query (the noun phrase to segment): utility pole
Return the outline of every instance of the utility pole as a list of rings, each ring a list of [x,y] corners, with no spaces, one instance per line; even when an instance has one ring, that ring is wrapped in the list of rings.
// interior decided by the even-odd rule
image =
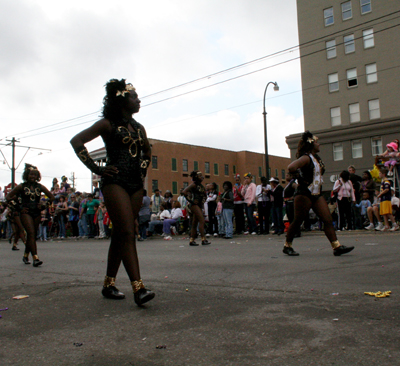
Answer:
[[[75,173],[73,172],[71,173],[72,177],[71,175],[70,179],[72,182],[72,187],[75,188],[75,182],[76,178],[75,177]]]
[[[11,188],[13,189],[15,186],[15,170],[16,172],[15,163],[15,142],[20,142],[13,137],[11,141],[12,151],[12,159],[11,176]],[[9,141],[11,140],[6,140]]]
[[[10,168],[10,166],[2,151],[0,149],[0,151],[4,158],[7,164],[11,171],[11,188],[12,190],[15,186],[15,173],[24,158],[30,149],[41,150],[51,151],[51,149],[47,149],[31,147],[27,146],[16,146],[15,143],[19,141],[14,138],[16,137],[14,137],[10,140],[5,140],[11,142],[7,144],[0,144],[1,145],[6,146],[10,146],[11,144],[12,150],[12,163]],[[15,149],[16,147],[20,147],[27,148],[27,150],[16,168],[15,164]]]

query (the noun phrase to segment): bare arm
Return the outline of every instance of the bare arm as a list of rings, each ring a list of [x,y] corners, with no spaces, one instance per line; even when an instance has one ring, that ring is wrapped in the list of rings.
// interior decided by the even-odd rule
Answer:
[[[11,201],[13,199],[19,195],[22,191],[22,185],[18,185],[18,186],[14,188],[11,192],[7,194],[6,199],[7,202]]]
[[[185,188],[182,193],[183,193],[183,194],[187,199],[189,195],[189,192],[190,194],[192,189],[195,185],[193,182],[192,184]]]
[[[303,155],[298,159],[294,161],[288,166],[288,170],[290,173],[294,173],[299,169],[300,169],[310,163],[310,157],[307,155]]]
[[[98,175],[106,175],[111,176],[118,173],[118,171],[115,167],[111,166],[105,167],[100,167],[93,161],[84,145],[86,143],[93,140],[98,137],[102,135],[103,140],[106,140],[108,135],[111,133],[111,127],[110,122],[106,119],[101,119],[90,127],[84,130],[73,137],[70,142],[76,153],[78,157],[92,172]]]

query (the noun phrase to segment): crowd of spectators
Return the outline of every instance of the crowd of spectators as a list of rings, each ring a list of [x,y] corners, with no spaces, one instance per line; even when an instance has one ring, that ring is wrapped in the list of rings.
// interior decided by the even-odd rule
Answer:
[[[273,235],[282,235],[293,218],[294,197],[297,181],[287,174],[285,188],[281,185],[279,179],[274,177],[268,180],[263,176],[259,185],[254,184],[251,173],[245,173],[242,181],[240,174],[235,175],[234,182],[225,181],[220,193],[215,183],[209,183],[205,185],[207,196],[203,211],[206,221],[206,236],[224,237],[230,239],[234,234],[267,235],[271,230]],[[361,176],[357,175],[355,167],[351,165],[340,173],[332,188],[331,195],[327,197],[328,205],[336,230],[363,230],[396,231],[400,228],[397,223],[400,219],[400,204],[392,182],[397,176],[397,166],[400,155],[398,151],[399,142],[396,140],[387,145],[387,150],[381,155],[377,156],[373,170],[363,172]],[[37,234],[38,239],[45,241],[49,238],[109,238],[112,227],[102,195],[95,181],[92,193],[81,193],[70,186],[65,175],[60,182],[54,177],[51,191],[55,197],[53,204],[41,212],[42,221]],[[138,240],[142,241],[153,235],[163,235],[168,241],[174,235],[186,233],[190,229],[189,213],[187,209],[188,202],[182,188],[177,198],[168,190],[163,194],[157,188],[150,197],[144,189],[143,201],[135,227]],[[9,212],[3,192],[0,186],[0,233],[2,238],[11,239],[12,227],[8,216]],[[302,226],[303,230],[321,230],[322,228],[317,216],[312,211]]]

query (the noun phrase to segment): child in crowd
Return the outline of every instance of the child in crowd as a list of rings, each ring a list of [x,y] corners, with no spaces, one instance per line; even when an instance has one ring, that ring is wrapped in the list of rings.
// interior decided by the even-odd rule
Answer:
[[[384,219],[385,225],[384,229],[380,231],[395,231],[399,229],[399,227],[395,221],[392,214],[391,195],[391,185],[389,180],[387,180],[387,176],[388,172],[387,169],[381,169],[379,175],[381,179],[381,191],[377,197],[381,199],[380,206],[380,215],[382,215]],[[389,218],[392,224],[392,228],[389,228]]]
[[[363,192],[362,199],[360,202],[360,203],[354,205],[358,208],[360,208],[361,218],[362,216],[362,222],[365,222],[367,218],[367,210],[369,206],[370,208],[372,204],[371,203],[369,199],[369,193],[367,192]]]
[[[50,217],[49,212],[47,208],[45,208],[45,209],[41,211],[41,221],[39,229],[39,236],[41,241],[47,241],[47,230],[49,222]]]
[[[384,163],[384,166],[389,169],[388,176],[393,176],[393,170],[394,166],[398,163],[398,158],[400,155],[398,151],[398,140],[396,140],[386,145],[387,149],[381,156],[382,157],[387,157],[390,159]]]

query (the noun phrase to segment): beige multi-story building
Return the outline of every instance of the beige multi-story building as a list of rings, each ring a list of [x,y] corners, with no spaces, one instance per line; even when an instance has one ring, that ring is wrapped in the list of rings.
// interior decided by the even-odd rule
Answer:
[[[145,182],[145,189],[150,193],[157,188],[164,192],[169,189],[174,195],[179,193],[180,189],[185,187],[191,183],[190,173],[194,170],[200,170],[203,174],[205,178],[204,183],[208,183],[215,182],[221,191],[224,180],[234,182],[234,175],[239,174],[242,178],[245,173],[249,172],[254,176],[253,180],[256,184],[260,184],[260,178],[265,175],[265,154],[246,151],[232,151],[180,143],[166,141],[149,138],[149,141],[152,147],[152,158]],[[271,155],[269,155],[270,177],[277,177],[283,184],[285,181],[285,175],[287,167],[291,160],[288,158]],[[105,147],[89,153],[99,166],[105,164],[106,154]],[[100,178],[95,176],[94,179]]]
[[[318,137],[321,144],[320,155],[327,167],[323,190],[331,190],[336,176],[350,165],[355,165],[358,174],[373,167],[375,156],[386,150],[386,144],[400,137],[400,43],[400,1],[396,0],[298,0],[297,5],[305,130],[309,130]],[[295,158],[297,143],[301,134],[287,136],[286,140],[291,152],[291,156]]]

